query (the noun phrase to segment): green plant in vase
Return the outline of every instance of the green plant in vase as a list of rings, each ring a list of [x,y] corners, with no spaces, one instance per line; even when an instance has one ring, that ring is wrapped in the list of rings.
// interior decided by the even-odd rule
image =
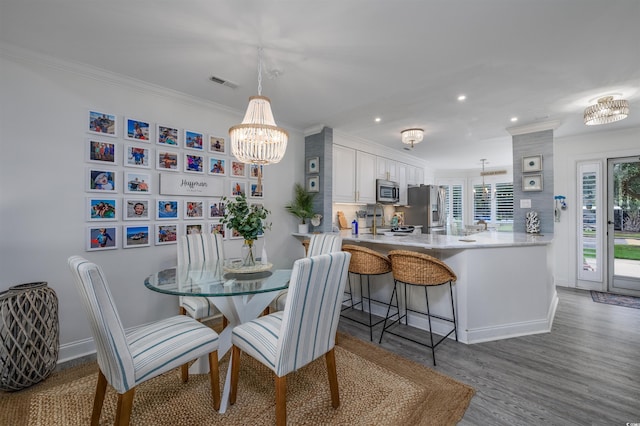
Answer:
[[[265,221],[270,211],[259,204],[248,205],[245,195],[241,195],[231,199],[222,196],[221,202],[225,205],[224,210],[224,214],[221,222],[236,232],[244,238],[243,255],[243,266],[251,266],[255,265],[255,258],[253,252],[253,245],[255,240],[266,230],[271,228],[271,223]]]
[[[308,228],[307,219],[314,217],[313,208],[313,203],[316,193],[309,193],[300,183],[296,183],[294,187],[294,199],[287,205],[285,207],[291,214],[301,219],[301,225],[299,225],[299,233],[308,233]],[[306,227],[306,230],[302,229]]]

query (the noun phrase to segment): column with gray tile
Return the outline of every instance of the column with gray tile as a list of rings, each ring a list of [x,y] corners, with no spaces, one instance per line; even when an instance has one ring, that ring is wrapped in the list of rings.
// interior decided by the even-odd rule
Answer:
[[[310,135],[305,137],[305,184],[306,187],[309,177],[319,176],[319,191],[315,197],[314,202],[314,212],[323,216],[320,226],[314,227],[310,225],[310,232],[331,232],[332,228],[332,157],[333,129],[325,127],[318,133]],[[307,165],[309,159],[316,157],[319,159],[319,173],[309,173]]]

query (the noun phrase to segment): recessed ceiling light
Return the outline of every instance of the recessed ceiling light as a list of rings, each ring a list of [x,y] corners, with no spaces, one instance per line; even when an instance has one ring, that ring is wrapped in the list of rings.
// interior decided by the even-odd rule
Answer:
[[[380,122],[381,120],[381,118],[380,117],[376,117],[375,120],[375,122]]]
[[[466,95],[462,94],[460,95],[459,95],[457,99],[458,101],[462,101],[466,100]]]
[[[516,122],[518,121],[518,117],[513,117],[509,120],[512,122]]]

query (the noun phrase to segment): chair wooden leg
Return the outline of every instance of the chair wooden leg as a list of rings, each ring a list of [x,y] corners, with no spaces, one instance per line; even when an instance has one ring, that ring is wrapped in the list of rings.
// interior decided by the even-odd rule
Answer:
[[[223,314],[222,318],[222,322],[223,328],[226,328],[228,324],[228,320]]]
[[[229,401],[231,405],[235,404],[237,395],[237,390],[240,362],[241,351],[235,344],[232,348],[231,363],[232,363],[231,372],[231,387]]]
[[[186,363],[181,366],[181,379],[183,383],[186,383],[188,381],[189,375],[189,365],[190,364]]]
[[[218,351],[214,351],[209,354],[210,383],[211,387],[211,393],[214,405],[214,408],[217,412],[220,408],[220,391],[219,376],[218,355]]]
[[[128,426],[130,421],[135,390],[135,386],[123,394],[118,394],[117,406],[116,413],[115,425],[120,426]]]
[[[270,314],[270,308],[268,307],[266,307],[263,311],[261,315],[261,316],[265,316]]]
[[[182,315],[187,315],[186,309],[184,307],[180,306],[179,309],[179,314]]]
[[[286,426],[286,376],[281,377],[275,376],[275,388],[276,410],[276,426]]]
[[[338,408],[340,405],[339,390],[338,386],[337,373],[334,347],[330,351],[325,354],[326,363],[331,394],[332,404],[332,408]]]
[[[99,423],[99,421],[107,386],[107,380],[102,371],[99,371],[98,379],[96,387],[96,393],[95,393],[93,409],[91,420],[91,426],[97,426]]]

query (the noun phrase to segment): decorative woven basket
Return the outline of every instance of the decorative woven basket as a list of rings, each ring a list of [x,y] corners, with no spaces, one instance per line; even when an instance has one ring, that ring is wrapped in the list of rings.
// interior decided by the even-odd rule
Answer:
[[[42,381],[54,370],[58,359],[59,341],[58,300],[54,290],[48,287],[46,282],[34,282],[11,287],[6,291],[0,294],[0,389],[8,391],[17,391]]]
[[[426,254],[403,250],[394,250],[389,252],[389,257],[391,260],[394,278],[399,281],[410,284],[421,285],[440,285],[457,279],[456,274],[442,261]]]
[[[349,266],[349,272],[359,274],[376,275],[391,272],[391,262],[387,257],[373,250],[363,247],[352,245],[343,245],[341,250],[351,253],[352,255]]]

